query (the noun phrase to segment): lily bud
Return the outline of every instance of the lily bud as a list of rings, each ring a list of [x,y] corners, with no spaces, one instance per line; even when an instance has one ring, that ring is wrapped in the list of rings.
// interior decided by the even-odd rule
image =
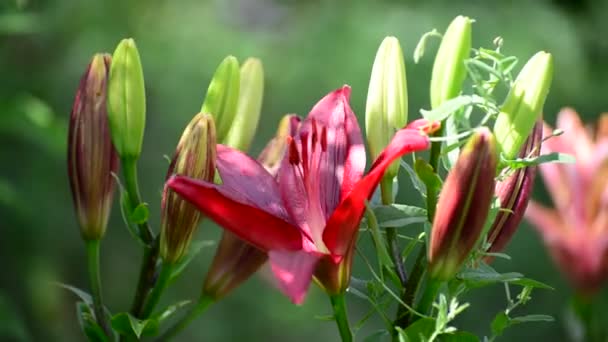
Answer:
[[[467,73],[466,71],[465,60],[469,57],[472,46],[472,26],[473,20],[464,16],[458,16],[449,25],[443,37],[433,65],[430,92],[431,102],[431,106],[434,110],[446,101],[456,97],[460,94]]]
[[[144,80],[142,66],[137,48],[133,39],[123,39],[119,44],[114,52],[108,87],[108,114],[112,140],[121,158],[134,160],[138,158],[141,152],[145,123],[145,114],[146,110]]]
[[[109,128],[106,103],[108,74],[112,58],[106,54],[97,54],[93,58],[81,79],[70,117],[67,160],[68,164],[68,172],[75,209],[81,230],[82,237],[86,240],[98,240],[102,238],[105,232],[112,202],[114,187],[114,179],[111,174],[117,171],[119,163],[117,154],[112,144]]]
[[[516,157],[525,141],[531,133],[536,122],[542,114],[542,110],[551,84],[553,73],[553,58],[550,53],[538,52],[525,65],[517,77],[496,119],[494,130],[498,144],[505,158],[512,159]]]
[[[215,129],[213,118],[208,114],[199,113],[192,120],[183,132],[167,174],[167,179],[174,174],[182,175],[210,182],[214,180],[216,157],[216,144]],[[201,219],[201,215],[198,209],[165,186],[161,207],[161,222],[160,255],[167,262],[172,264],[178,262],[186,252]]]
[[[265,263],[268,258],[267,254],[239,238],[229,231],[224,231],[211,266],[207,274],[203,287],[203,294],[217,300],[223,297],[251,276]],[[287,147],[287,138],[296,134],[301,120],[295,115],[286,115],[280,122],[276,135],[266,146],[257,159],[272,175],[276,175],[279,166]]]
[[[529,166],[516,170],[504,180],[497,182],[495,189],[495,193],[499,199],[501,204],[501,209],[498,213],[488,235],[488,241],[491,245],[489,252],[499,252],[503,250],[511,239],[520,224],[530,199],[536,173],[536,166]],[[542,120],[539,120],[534,127],[532,134],[526,141],[519,154],[519,158],[535,157],[539,156],[542,138],[543,125]],[[486,261],[491,261],[491,258],[486,258]]]
[[[408,113],[408,101],[405,66],[402,51],[398,39],[394,37],[386,37],[381,44],[376,55],[372,70],[368,92],[366,107],[365,123],[367,140],[372,159],[376,158],[388,144],[397,130],[406,125]],[[399,164],[398,160],[390,166],[384,176],[391,179],[397,175]]]
[[[264,88],[264,74],[262,64],[260,59],[248,58],[242,66],[240,72],[240,84],[237,111],[226,137],[223,141],[224,144],[243,151],[248,150],[255,134],[260,117],[261,112]]]
[[[443,280],[447,280],[453,277],[458,271],[475,245],[481,234],[489,211],[493,195],[495,183],[494,179],[498,160],[495,138],[487,128],[483,127],[472,136],[464,147],[453,168],[449,173],[440,194],[432,228],[429,250],[429,269],[431,277]]]
[[[240,75],[239,64],[237,60],[234,56],[227,56],[220,64],[216,70],[208,88],[201,112],[206,113],[210,113],[213,117],[216,124],[217,141],[224,143],[235,116],[239,99]]]

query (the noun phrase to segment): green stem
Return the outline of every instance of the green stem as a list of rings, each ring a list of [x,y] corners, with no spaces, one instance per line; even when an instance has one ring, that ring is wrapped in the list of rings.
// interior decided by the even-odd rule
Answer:
[[[422,295],[417,306],[416,307],[416,311],[424,315],[429,315],[432,308],[432,305],[437,295],[442,284],[442,281],[432,278],[427,275],[427,280],[425,290]],[[412,320],[415,321],[416,319]]]
[[[138,282],[134,299],[131,309],[131,313],[136,317],[141,318],[143,307],[150,292],[150,289],[154,286],[155,282],[156,267],[159,250],[159,240],[158,238],[153,242],[152,247],[144,246],[144,251],[143,258],[139,274]]]
[[[418,253],[408,281],[401,296],[402,301],[410,307],[414,307],[415,295],[419,290],[421,284],[421,280],[424,273],[426,258],[426,245],[423,243]],[[394,323],[394,326],[404,328],[408,326],[411,321],[413,316],[406,306],[401,305],[397,312],[397,316]]]
[[[187,315],[183,317],[160,337],[157,340],[158,342],[163,341],[168,341],[179,333],[194,320],[202,314],[215,300],[211,297],[207,296],[203,294],[199,299],[195,307],[190,310]]]
[[[86,244],[88,267],[89,276],[91,291],[93,299],[93,307],[97,322],[98,322],[108,337],[112,338],[113,334],[105,315],[102,297],[99,256],[100,246],[100,240],[87,240]]]
[[[334,295],[330,295],[330,299],[335,318],[342,341],[343,342],[352,342],[353,339],[351,330],[349,325],[345,299],[344,292],[339,294]]]
[[[386,234],[386,238],[390,255],[394,265],[395,265],[395,270],[403,287],[407,282],[407,276],[404,265],[402,261],[401,254],[397,241],[397,231],[395,227],[385,227]],[[389,205],[393,203],[392,183],[394,178],[390,177],[384,177],[380,183],[381,191],[381,197],[383,205]]]
[[[136,160],[130,159],[121,159],[121,165],[123,172],[126,190],[128,194],[129,202],[129,207],[133,210],[142,203],[138,183]],[[145,243],[150,244],[152,243],[154,239],[152,231],[147,221],[146,222],[139,224],[139,234],[141,238]]]
[[[162,294],[169,284],[169,280],[170,280],[173,269],[173,265],[168,263],[162,262],[161,269],[158,278],[155,285],[147,299],[143,308],[140,318],[145,319],[149,317],[158,303],[162,295]]]

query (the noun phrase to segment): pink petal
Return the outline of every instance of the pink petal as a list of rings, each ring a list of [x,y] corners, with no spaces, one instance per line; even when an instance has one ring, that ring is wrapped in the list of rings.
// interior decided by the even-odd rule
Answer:
[[[525,218],[542,234],[546,241],[553,241],[557,239],[560,239],[563,234],[567,233],[564,228],[564,223],[557,211],[547,208],[540,204],[534,201],[530,201],[525,213]]]
[[[345,254],[357,233],[359,224],[365,208],[365,201],[371,197],[378,184],[382,178],[386,169],[394,160],[407,153],[427,149],[430,145],[429,138],[418,130],[410,129],[402,129],[396,133],[392,140],[382,153],[378,157],[373,164],[368,174],[356,184],[352,191],[343,199],[328,221],[323,235],[323,239],[326,245],[334,256],[341,256]]]
[[[302,250],[302,236],[299,229],[283,219],[264,209],[242,201],[246,196],[232,192],[232,188],[217,185],[181,176],[173,176],[167,182],[168,186],[185,199],[197,207],[201,212],[226,229],[232,232],[240,238],[265,251],[276,249],[285,250]]]
[[[217,168],[220,174],[222,181],[221,190],[234,200],[259,208],[287,221],[290,222],[290,218],[286,211],[281,198],[279,187],[272,174],[267,171],[260,163],[238,150],[222,145],[217,145]]]
[[[315,267],[321,256],[304,251],[299,251],[293,252],[281,250],[272,250],[268,253],[272,271],[278,281],[279,289],[291,299],[294,304],[301,304],[305,297],[308,288],[310,284]]]

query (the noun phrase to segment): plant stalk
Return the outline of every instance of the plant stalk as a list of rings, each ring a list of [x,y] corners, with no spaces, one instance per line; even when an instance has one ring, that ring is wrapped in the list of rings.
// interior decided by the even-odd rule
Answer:
[[[330,295],[330,299],[335,318],[341,338],[342,342],[352,342],[353,340],[352,333],[349,325],[347,312],[345,298],[345,292],[333,295]]]
[[[113,335],[112,331],[106,317],[102,297],[102,290],[100,274],[100,264],[99,260],[100,240],[87,240],[86,243],[87,256],[89,277],[91,292],[93,299],[93,307],[97,322],[101,327],[107,336],[112,339]]]
[[[141,313],[141,318],[145,319],[149,317],[158,303],[162,295],[162,294],[169,284],[169,283],[173,269],[173,265],[168,263],[163,262],[161,266],[160,272],[155,285],[147,299]]]
[[[389,253],[395,267],[395,271],[403,287],[407,282],[407,274],[401,256],[401,252],[398,245],[397,238],[397,231],[395,227],[386,227],[385,230]],[[384,177],[380,183],[381,191],[381,197],[383,205],[390,205],[393,203],[392,182],[393,181],[392,177]]]

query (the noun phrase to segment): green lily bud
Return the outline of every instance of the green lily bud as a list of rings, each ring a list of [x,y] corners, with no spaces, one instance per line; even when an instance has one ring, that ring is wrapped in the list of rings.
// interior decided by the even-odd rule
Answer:
[[[553,58],[551,54],[546,52],[538,52],[525,65],[517,77],[496,119],[494,130],[498,144],[505,158],[510,159],[516,158],[523,144],[531,133],[536,122],[542,114],[542,110],[551,84],[553,73]]]
[[[481,235],[490,207],[494,191],[497,162],[498,158],[495,139],[492,134],[487,128],[483,127],[476,132],[469,140],[463,149],[453,168],[449,173],[440,194],[434,219],[431,234],[429,250],[429,271],[432,278],[442,280],[449,280],[457,273]]]
[[[213,181],[215,173],[216,153],[216,147],[215,126],[211,115],[199,113],[195,116],[185,129],[180,139],[173,159],[167,174],[167,179],[174,174],[182,175],[197,179],[208,181]],[[164,261],[173,264],[179,261],[186,252],[201,219],[201,215],[197,208],[183,199],[173,191],[165,186],[161,207],[161,223],[160,254]]]
[[[372,69],[367,98],[365,119],[366,135],[372,158],[375,159],[389,143],[395,132],[406,124],[408,115],[408,101],[405,66],[402,51],[398,39],[394,37],[386,37],[381,44],[377,52]],[[397,175],[400,162],[396,161],[386,170],[385,177],[391,179]]]
[[[458,16],[449,25],[443,37],[433,65],[430,90],[431,106],[434,109],[438,107],[444,102],[458,96],[462,89],[463,83],[466,77],[466,71],[465,60],[469,57],[472,45],[472,26],[473,20],[464,16]]]
[[[201,112],[213,115],[216,125],[217,141],[224,142],[231,127],[236,114],[239,98],[240,76],[239,64],[237,60],[234,56],[227,56],[220,64],[216,70],[208,88]]]
[[[105,232],[111,207],[114,189],[114,179],[111,174],[116,172],[119,165],[118,156],[111,142],[108,121],[106,102],[108,74],[112,57],[106,54],[97,54],[93,58],[81,79],[70,117],[68,144],[68,173],[75,209],[81,229],[82,237],[86,240],[98,240],[102,238]]]
[[[207,274],[203,287],[203,294],[216,300],[220,299],[251,276],[269,259],[266,253],[244,241],[228,231],[224,231],[211,266]],[[295,135],[301,120],[295,115],[286,115],[281,121],[276,135],[266,146],[257,159],[271,174],[276,175],[281,161],[287,149],[287,137]]]
[[[262,64],[259,59],[249,58],[245,62],[241,67],[240,76],[240,85],[237,110],[233,121],[226,137],[223,141],[224,144],[243,151],[248,150],[255,134],[260,117],[262,105],[264,88],[264,74]]]
[[[135,160],[140,156],[145,125],[145,114],[146,110],[144,80],[140,57],[133,39],[123,39],[115,50],[111,67],[108,88],[108,114],[112,140],[121,158]]]

